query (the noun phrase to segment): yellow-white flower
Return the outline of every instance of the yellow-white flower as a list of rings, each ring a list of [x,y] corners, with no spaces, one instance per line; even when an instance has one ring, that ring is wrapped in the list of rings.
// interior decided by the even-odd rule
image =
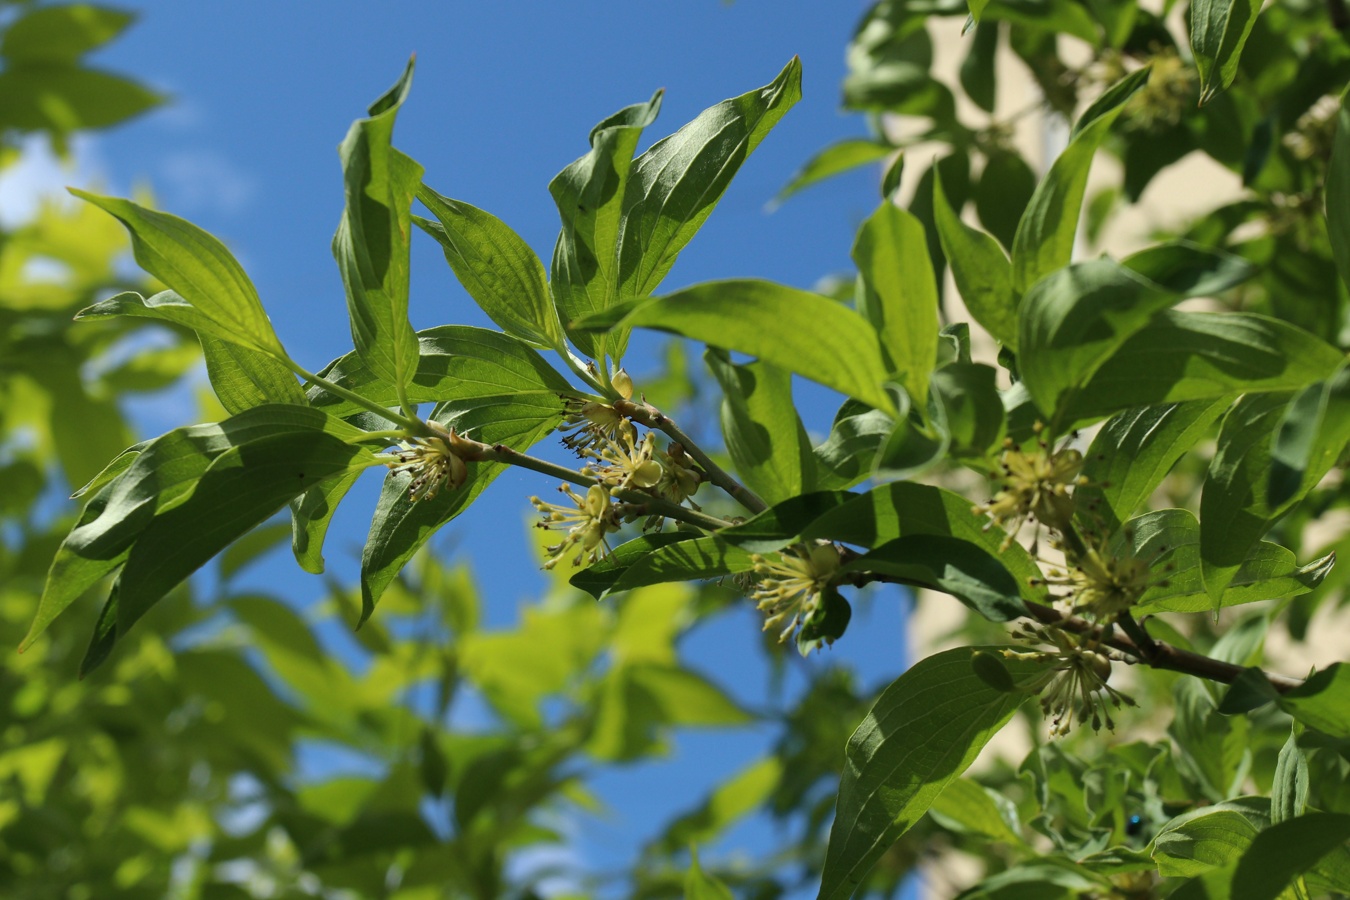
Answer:
[[[1033,660],[1049,664],[1050,668],[1024,688],[1040,694],[1039,701],[1043,711],[1052,720],[1051,737],[1067,735],[1076,722],[1089,723],[1095,732],[1105,725],[1108,730],[1114,730],[1115,724],[1108,710],[1108,704],[1116,709],[1137,705],[1133,699],[1108,685],[1113,663],[1105,651],[1093,641],[1057,629],[1023,626],[1017,635],[1025,640],[1053,644],[1055,649],[1024,652],[1004,650],[1004,657]]]
[[[431,500],[445,487],[456,488],[465,482],[468,474],[465,461],[456,454],[452,445],[455,439],[454,430],[448,430],[434,422],[428,422],[433,434],[405,439],[386,464],[394,473],[411,472],[413,476],[409,486],[409,495],[412,500]]]
[[[1052,450],[1042,444],[1030,452],[1024,451],[1008,441],[1000,460],[1003,486],[987,504],[973,508],[976,513],[988,514],[993,520],[1007,528],[1008,535],[1003,544],[1003,550],[1007,548],[1020,528],[1030,517],[1051,528],[1058,529],[1068,525],[1073,518],[1074,502],[1070,489],[1085,483],[1081,475],[1084,459],[1079,451],[1067,448]]]
[[[836,575],[840,565],[839,553],[833,544],[797,544],[781,552],[777,561],[757,554],[753,555],[755,587],[750,599],[756,601],[758,609],[766,614],[764,631],[783,626],[779,636],[780,642],[785,641],[816,608],[825,589]]]
[[[663,467],[654,457],[655,447],[653,434],[649,431],[641,442],[637,442],[636,429],[630,421],[621,419],[616,429],[617,439],[604,435],[592,445],[581,450],[581,454],[597,460],[601,465],[588,465],[581,469],[581,473],[594,478],[614,490],[636,488],[647,490],[655,487],[662,481]]]
[[[573,560],[573,566],[595,563],[608,548],[605,543],[607,535],[618,530],[621,522],[619,512],[605,488],[598,484],[590,486],[584,496],[577,493],[566,483],[558,488],[575,506],[544,503],[539,497],[531,497],[531,502],[544,516],[538,527],[567,532],[558,544],[546,547],[551,556],[544,564],[544,569],[551,569],[575,546],[577,553]]]

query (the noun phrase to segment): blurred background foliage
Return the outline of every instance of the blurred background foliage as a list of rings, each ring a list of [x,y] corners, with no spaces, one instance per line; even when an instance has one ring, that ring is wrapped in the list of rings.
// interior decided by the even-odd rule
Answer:
[[[598,604],[558,578],[512,630],[484,630],[472,571],[424,554],[340,654],[324,637],[356,620],[360,598],[334,582],[324,603],[298,611],[283,598],[235,588],[235,575],[288,536],[282,523],[261,528],[156,609],[154,626],[134,630],[110,664],[75,682],[95,604],[77,604],[26,654],[0,653],[0,896],[18,898],[481,898],[602,894],[772,897],[815,892],[845,741],[872,701],[844,664],[812,668],[801,696],[749,710],[681,659],[680,638],[738,597],[731,585],[661,586]],[[1123,72],[1152,61],[1152,77],[1107,144],[1122,174],[1088,198],[1089,242],[1165,168],[1197,150],[1241,178],[1241,192],[1169,233],[1243,256],[1263,269],[1231,304],[1292,321],[1343,348],[1350,344],[1350,320],[1320,210],[1337,94],[1350,76],[1350,53],[1332,4],[1289,0],[1264,11],[1251,34],[1234,86],[1205,105],[1172,1],[1153,11],[1115,0],[990,0],[966,44],[954,83],[934,75],[933,23],[967,16],[965,0],[883,1],[868,9],[849,48],[843,106],[871,118],[873,136],[824,149],[780,198],[846,169],[890,160],[897,150],[938,145],[933,163],[916,157],[909,208],[924,222],[939,271],[945,265],[929,199],[936,171],[954,208],[967,207],[1006,248],[1042,166],[1012,139],[1027,112],[1070,115]],[[128,250],[120,225],[91,207],[51,203],[0,237],[0,642],[16,647],[31,621],[51,557],[75,516],[67,496],[135,438],[127,410],[133,398],[184,384],[201,356],[192,336],[129,317],[73,325],[74,312],[120,289],[150,289],[122,263]],[[1037,743],[1024,762],[995,760],[953,786],[871,873],[869,889],[893,894],[921,860],[964,855],[975,876],[948,874],[951,890],[989,873],[981,897],[1020,887],[1036,896],[1151,896],[1153,862],[1121,853],[1088,867],[1044,861],[1048,845],[1080,860],[1118,846],[1144,847],[1160,824],[1200,801],[1227,801],[1247,787],[1268,793],[1287,732],[1218,713],[1216,695],[1196,682],[1154,672],[1138,686],[1142,709],[1121,731],[1150,736],[1108,747],[1092,739]],[[14,163],[25,135],[44,134],[59,151],[76,132],[121,124],[164,99],[126,76],[90,69],[82,58],[131,24],[127,14],[95,6],[7,3],[0,38],[0,162]],[[601,811],[589,784],[604,768],[660,755],[673,727],[767,727],[777,735],[772,750],[656,829],[642,856],[623,872],[580,871],[566,852],[570,818]],[[1273,623],[1301,641],[1319,604],[1344,598],[1344,566],[1315,592],[1216,629],[1200,616],[1194,633],[1167,638],[1235,662],[1258,664]],[[1349,505],[1345,487],[1333,483],[1280,525],[1280,540],[1304,557],[1344,548],[1348,538],[1305,527]],[[690,845],[709,846],[751,814],[779,822],[777,849],[763,856],[709,856],[691,868]],[[1350,765],[1337,747],[1307,746],[1316,809],[1350,812]],[[707,384],[676,352],[649,392],[662,405],[714,403]],[[997,103],[996,61],[1010,50],[1045,100],[1009,112]],[[1166,485],[1171,503],[1194,507],[1198,475],[1183,468]],[[307,772],[315,753],[359,759],[362,774]],[[796,664],[767,641],[759,648],[776,667]],[[971,621],[957,631],[986,640],[990,624]],[[1170,724],[1152,713],[1176,705]]]

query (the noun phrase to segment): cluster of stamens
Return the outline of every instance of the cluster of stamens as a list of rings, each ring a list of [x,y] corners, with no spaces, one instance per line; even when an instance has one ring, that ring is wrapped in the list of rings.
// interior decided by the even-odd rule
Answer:
[[[457,488],[465,482],[468,474],[465,461],[454,450],[456,435],[452,429],[447,429],[434,422],[426,422],[432,434],[405,438],[386,464],[394,473],[409,472],[413,475],[409,488],[409,497],[414,501],[433,499],[444,487]]]
[[[750,597],[766,616],[764,627],[766,631],[782,626],[779,636],[779,642],[786,641],[816,609],[825,590],[837,574],[840,566],[840,554],[832,543],[798,544],[781,551],[775,561],[757,554],[752,556],[755,588]]]
[[[595,563],[608,549],[606,539],[608,534],[618,531],[623,520],[623,513],[619,505],[612,502],[609,492],[599,484],[591,485],[584,495],[579,494],[569,485],[563,484],[557,489],[572,501],[572,506],[546,503],[536,496],[530,498],[533,505],[543,516],[543,521],[537,524],[541,528],[566,532],[560,542],[546,548],[551,555],[544,565],[544,569],[551,569],[574,548],[578,551],[572,561],[573,566]]]
[[[613,406],[599,401],[572,397],[564,397],[563,421],[558,430],[565,434],[561,441],[568,449],[581,455],[594,446],[618,439],[621,424],[627,421]]]
[[[1028,651],[1003,650],[1003,656],[1012,659],[1033,660],[1048,667],[1031,682],[1020,687],[1039,694],[1039,703],[1045,715],[1051,719],[1051,735],[1055,737],[1067,735],[1076,722],[1090,724],[1095,733],[1103,726],[1114,732],[1115,723],[1110,714],[1109,707],[1117,709],[1137,705],[1132,698],[1107,684],[1112,672],[1112,658],[1109,651],[1093,640],[1058,629],[1023,625],[1015,636],[1032,643],[1053,645],[1053,650],[1040,649]]]
[[[635,488],[650,490],[660,484],[664,473],[662,465],[653,457],[656,451],[653,433],[648,432],[640,442],[637,438],[636,429],[631,421],[621,418],[615,429],[617,436],[601,435],[592,444],[581,449],[580,455],[596,460],[600,465],[587,465],[580,470],[581,474],[592,477],[613,490]]]

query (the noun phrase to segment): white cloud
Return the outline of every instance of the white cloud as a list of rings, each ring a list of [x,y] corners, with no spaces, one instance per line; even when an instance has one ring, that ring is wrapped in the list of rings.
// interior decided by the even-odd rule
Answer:
[[[188,150],[171,153],[162,159],[153,174],[154,190],[163,197],[163,205],[184,214],[208,212],[235,214],[247,209],[257,192],[256,182],[252,176],[217,152],[209,150]]]
[[[31,136],[21,141],[18,161],[0,171],[0,227],[13,228],[33,218],[42,200],[69,199],[65,189],[70,184],[86,185],[100,181],[103,168],[95,137],[78,134],[71,140],[69,158],[63,161],[53,152],[47,138],[40,136]]]

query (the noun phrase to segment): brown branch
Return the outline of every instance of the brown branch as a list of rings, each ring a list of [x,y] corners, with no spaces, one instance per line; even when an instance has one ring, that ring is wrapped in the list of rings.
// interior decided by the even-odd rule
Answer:
[[[1038,603],[1024,601],[1029,617],[1042,624],[1099,640],[1107,646],[1126,654],[1151,667],[1183,673],[1230,685],[1245,671],[1243,667],[1176,647],[1153,638],[1132,618],[1120,621],[1121,630],[1107,629],[1087,620]],[[856,588],[872,582],[905,584],[920,587],[924,585],[879,573],[855,572],[846,578]],[[1301,680],[1275,673],[1263,672],[1275,692],[1284,693],[1302,684]],[[843,557],[845,561],[858,555],[846,549]]]

